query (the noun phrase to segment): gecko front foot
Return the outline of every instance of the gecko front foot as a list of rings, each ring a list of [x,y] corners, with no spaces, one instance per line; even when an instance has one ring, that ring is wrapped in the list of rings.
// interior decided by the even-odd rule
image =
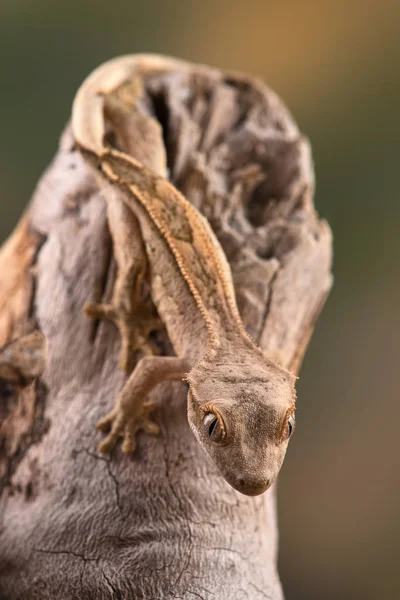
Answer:
[[[107,304],[87,303],[84,308],[85,314],[91,318],[106,319],[114,323],[119,330],[121,337],[120,363],[120,368],[126,371],[130,371],[133,366],[135,353],[139,351],[145,356],[156,355],[159,351],[157,346],[149,338],[150,331],[160,330],[163,326],[161,320],[154,314],[152,305],[144,304],[136,309],[135,313],[133,314],[111,304]]]
[[[159,434],[160,430],[159,426],[149,418],[149,413],[155,408],[155,403],[150,402],[143,404],[142,413],[133,415],[118,406],[112,411],[97,423],[96,428],[102,431],[107,431],[111,430],[105,439],[99,444],[98,449],[100,453],[107,453],[111,452],[120,438],[123,438],[122,449],[123,453],[130,453],[135,451],[136,447],[136,436],[138,432],[142,430],[149,434],[154,435]]]

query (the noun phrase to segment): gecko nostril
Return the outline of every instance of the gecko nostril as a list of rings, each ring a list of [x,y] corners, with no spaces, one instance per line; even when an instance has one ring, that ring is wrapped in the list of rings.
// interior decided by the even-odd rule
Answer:
[[[245,486],[245,481],[244,479],[240,479],[239,482],[240,486],[243,487]]]

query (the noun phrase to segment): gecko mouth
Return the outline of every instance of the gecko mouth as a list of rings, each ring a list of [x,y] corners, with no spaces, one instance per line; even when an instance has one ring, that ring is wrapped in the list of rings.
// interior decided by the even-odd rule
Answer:
[[[237,491],[248,496],[256,496],[261,494],[268,490],[271,486],[273,482],[273,479],[268,479],[264,481],[260,482],[259,481],[255,482],[250,481],[245,478],[233,479],[224,472],[214,460],[212,461],[218,469],[224,479]],[[203,437],[196,426],[190,421],[190,427],[196,439],[204,452],[209,455],[212,460],[214,458],[204,442]]]
[[[256,496],[261,494],[268,490],[274,481],[269,479],[264,482],[260,483],[259,482],[255,483],[247,482],[243,479],[239,479],[238,485],[232,485],[235,489],[245,495],[250,496]]]

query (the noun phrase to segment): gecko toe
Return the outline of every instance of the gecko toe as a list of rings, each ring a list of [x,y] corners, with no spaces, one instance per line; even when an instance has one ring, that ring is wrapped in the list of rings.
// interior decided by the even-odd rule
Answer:
[[[151,419],[143,418],[140,428],[148,434],[153,435],[158,435],[160,432],[160,428],[155,422],[150,420]]]
[[[105,319],[115,321],[116,315],[114,308],[112,305],[94,303],[90,302],[85,304],[84,311],[87,316],[91,318],[101,319]]]
[[[156,404],[150,402],[143,405],[141,414],[133,416],[131,416],[121,409],[115,409],[97,423],[96,428],[102,431],[111,431],[98,447],[100,453],[107,453],[111,452],[117,443],[119,438],[123,437],[122,450],[123,453],[133,453],[136,449],[136,438],[139,431],[143,430],[146,434],[155,435],[159,434],[160,430],[159,426],[149,418],[149,414]]]
[[[114,448],[117,442],[119,436],[112,433],[110,433],[98,446],[98,450],[100,453],[107,454],[111,452]]]
[[[111,428],[113,423],[116,416],[116,413],[117,412],[113,411],[101,419],[96,423],[96,429],[102,431],[109,431]]]
[[[122,444],[122,452],[126,454],[128,454],[133,453],[136,449],[136,431],[133,435],[129,432],[126,432],[123,443]]]

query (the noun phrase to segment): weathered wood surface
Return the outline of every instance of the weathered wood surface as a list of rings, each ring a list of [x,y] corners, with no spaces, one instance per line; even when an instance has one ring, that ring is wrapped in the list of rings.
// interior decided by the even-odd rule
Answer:
[[[115,267],[103,200],[89,171],[74,148],[68,127],[56,156],[40,182],[25,216],[0,253],[0,346],[38,327],[48,340],[48,362],[42,377],[22,387],[0,381],[2,423],[0,445],[1,516],[0,535],[0,596],[1,600],[32,599],[135,599],[200,598],[204,600],[279,599],[283,595],[276,568],[277,532],[274,488],[259,498],[245,497],[232,490],[214,470],[189,430],[186,417],[186,384],[164,383],[153,394],[161,403],[154,416],[163,431],[159,438],[141,436],[135,456],[123,456],[118,449],[110,459],[96,453],[100,435],[94,428],[96,421],[110,409],[125,377],[117,368],[119,337],[112,324],[92,322],[81,311],[86,301],[110,298],[115,277]],[[171,179],[209,219],[231,263],[240,311],[248,330],[271,356],[296,372],[331,283],[331,235],[326,223],[318,219],[313,207],[313,172],[309,145],[276,95],[254,79],[173,61],[170,70],[147,81],[148,107],[163,125]],[[168,352],[168,341],[159,336],[158,343]]]

